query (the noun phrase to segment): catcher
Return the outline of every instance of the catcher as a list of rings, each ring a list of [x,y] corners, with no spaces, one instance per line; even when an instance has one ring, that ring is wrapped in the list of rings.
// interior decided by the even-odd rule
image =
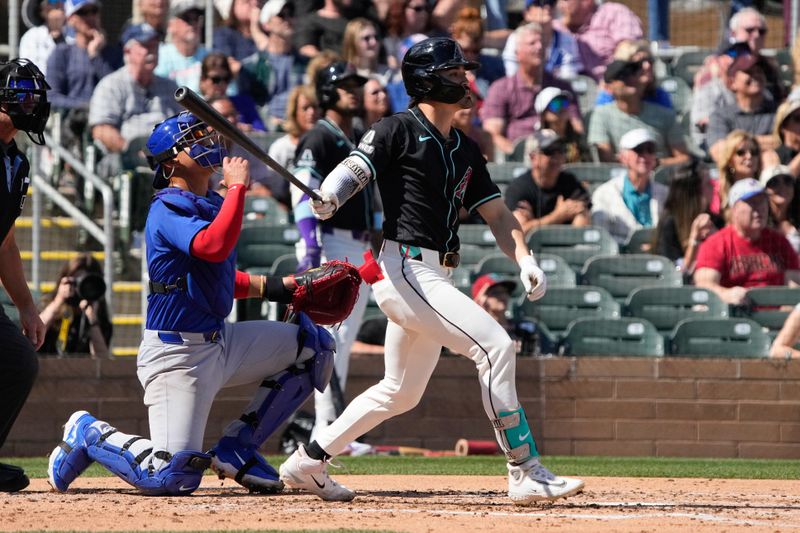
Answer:
[[[344,320],[352,309],[361,280],[357,269],[346,263],[328,264],[314,270],[282,278],[247,274],[235,269],[235,248],[242,222],[245,196],[249,178],[247,161],[228,157],[219,135],[187,111],[156,125],[147,143],[156,189],[146,223],[147,261],[150,281],[145,332],[136,361],[149,417],[150,439],[120,431],[83,410],[73,413],[64,427],[63,440],[49,455],[49,483],[58,491],[64,491],[94,460],[144,493],[152,495],[186,495],[196,490],[207,467],[255,492],[274,493],[284,488],[275,469],[257,452],[260,446],[316,389],[322,391],[330,380],[335,343],[329,333],[311,319],[328,324]],[[221,438],[207,454],[202,451],[204,431],[213,400],[221,388],[258,383],[255,395],[240,417],[227,425]],[[262,298],[292,304],[294,323],[263,321],[224,323],[235,298]],[[221,165],[227,192],[225,198],[208,189],[209,176]]]

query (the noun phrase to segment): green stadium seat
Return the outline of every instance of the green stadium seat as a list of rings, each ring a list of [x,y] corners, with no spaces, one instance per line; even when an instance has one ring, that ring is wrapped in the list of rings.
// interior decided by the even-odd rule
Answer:
[[[550,331],[557,335],[562,335],[571,322],[577,318],[605,318],[612,319],[620,317],[620,306],[607,291],[601,288],[584,286],[569,288],[548,288],[545,297],[533,302],[523,298],[513,309],[514,316],[518,319],[534,319],[546,325]]]
[[[527,136],[518,139],[514,142],[512,152],[506,156],[506,163],[525,163],[527,164],[528,160],[526,152],[525,154],[525,149],[527,138]]]
[[[625,254],[637,254],[648,253],[650,252],[655,232],[655,228],[641,228],[634,231],[628,238],[622,247],[621,252]]]
[[[461,243],[465,244],[488,247],[497,249],[497,245],[496,240],[489,226],[484,224],[460,224],[458,231],[458,236]]]
[[[781,328],[792,309],[800,300],[800,288],[783,286],[753,287],[746,292],[751,303],[748,307],[734,307],[734,316],[748,318],[769,329],[773,337]]]
[[[295,253],[295,244],[300,237],[297,228],[292,226],[273,225],[259,220],[243,224],[237,247],[237,263],[240,269],[247,269],[253,267],[270,267],[277,258],[284,255]]]
[[[586,113],[590,111],[594,108],[598,90],[597,82],[591,77],[583,75],[578,75],[570,80],[570,84],[573,91],[577,97],[581,113]]]
[[[695,74],[701,67],[708,56],[716,53],[713,49],[695,50],[685,51],[675,58],[672,64],[672,75],[678,77],[685,81],[690,88],[693,87],[694,79]]]
[[[623,256],[608,255],[591,257],[585,264],[581,276],[583,284],[606,288],[616,299],[625,299],[632,290],[640,287],[647,286],[677,287],[682,286],[682,277],[670,260],[662,256],[647,254],[632,254]]]
[[[460,268],[474,269],[475,266],[489,253],[486,246],[480,246],[468,244],[461,244],[459,251],[460,257]]]
[[[769,336],[757,322],[744,318],[687,318],[680,321],[676,326],[671,336],[670,347],[670,353],[674,355],[692,357],[725,357],[748,358],[763,358],[768,356],[771,342]]]
[[[656,85],[670,95],[675,112],[679,115],[690,110],[691,108],[692,90],[689,84],[682,78],[678,76],[667,76],[656,80]]]
[[[619,318],[615,319],[593,318],[578,318],[570,323],[562,341],[562,354],[568,355],[646,356],[659,357],[664,356],[664,341],[653,325],[646,320],[637,318]]]
[[[262,221],[269,224],[276,225],[285,225],[289,224],[290,218],[290,214],[284,206],[272,198],[261,196],[246,196],[245,202],[244,215],[246,223],[250,221]]]
[[[689,286],[681,287],[641,287],[633,290],[628,297],[625,306],[625,311],[627,315],[648,320],[663,334],[667,334],[671,332],[679,321],[686,318],[728,318],[728,306],[713,292],[707,289]]]
[[[514,180],[517,177],[529,171],[529,169],[524,163],[518,162],[508,162],[504,163],[488,162],[486,166],[492,181],[498,184],[507,184]]]
[[[516,262],[512,260],[502,252],[494,252],[487,255],[476,264],[472,274],[474,280],[481,275],[489,273],[496,273],[505,274],[510,276],[519,274],[519,267]]]
[[[603,163],[597,162],[595,163],[570,163],[566,164],[562,167],[563,171],[571,173],[588,188],[593,190],[599,185],[608,181],[616,172],[624,172],[624,167],[617,163]]]
[[[576,275],[563,258],[552,254],[538,254],[537,259],[540,268],[546,273],[548,288],[562,287],[576,287]],[[517,279],[520,270],[518,264],[499,251],[486,256],[476,265],[472,273],[472,279],[474,280],[481,275],[489,273],[498,273]]]
[[[540,227],[533,231],[528,240],[528,244],[537,257],[545,253],[556,255],[564,259],[574,271],[579,272],[588,258],[601,254],[617,254],[619,246],[605,228],[592,226],[584,227],[575,227],[568,225],[550,225]]]
[[[298,263],[297,257],[295,253],[291,253],[280,256],[273,261],[270,271],[270,275],[281,276],[285,276],[297,273]]]

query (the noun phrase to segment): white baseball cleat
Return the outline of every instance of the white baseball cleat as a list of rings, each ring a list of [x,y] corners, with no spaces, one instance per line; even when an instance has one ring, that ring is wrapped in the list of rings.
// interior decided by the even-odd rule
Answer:
[[[556,476],[540,463],[537,456],[520,465],[507,464],[509,473],[508,480],[509,484],[508,497],[517,505],[527,505],[540,501],[551,501],[576,494],[584,488],[584,482],[578,479]]]
[[[355,496],[355,492],[331,479],[327,472],[327,463],[322,460],[316,460],[309,457],[303,444],[299,444],[297,450],[279,467],[280,479],[289,487],[308,490],[326,501],[351,501]]]

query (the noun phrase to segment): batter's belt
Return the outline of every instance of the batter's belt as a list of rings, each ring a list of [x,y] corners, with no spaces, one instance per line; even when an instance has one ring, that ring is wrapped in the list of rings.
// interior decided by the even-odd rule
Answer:
[[[401,256],[426,263],[426,264],[443,266],[447,268],[456,268],[460,262],[460,256],[458,252],[451,251],[445,252],[401,243],[387,239],[383,241],[382,250],[392,249],[396,249]]]

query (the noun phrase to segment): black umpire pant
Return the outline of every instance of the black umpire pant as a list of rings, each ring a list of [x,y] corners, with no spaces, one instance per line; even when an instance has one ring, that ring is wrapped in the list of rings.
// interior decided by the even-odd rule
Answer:
[[[9,319],[0,304],[0,338],[3,342],[0,346],[0,448],[2,447],[10,431],[30,392],[38,372],[39,364],[38,357],[31,342],[22,333],[18,326]]]

